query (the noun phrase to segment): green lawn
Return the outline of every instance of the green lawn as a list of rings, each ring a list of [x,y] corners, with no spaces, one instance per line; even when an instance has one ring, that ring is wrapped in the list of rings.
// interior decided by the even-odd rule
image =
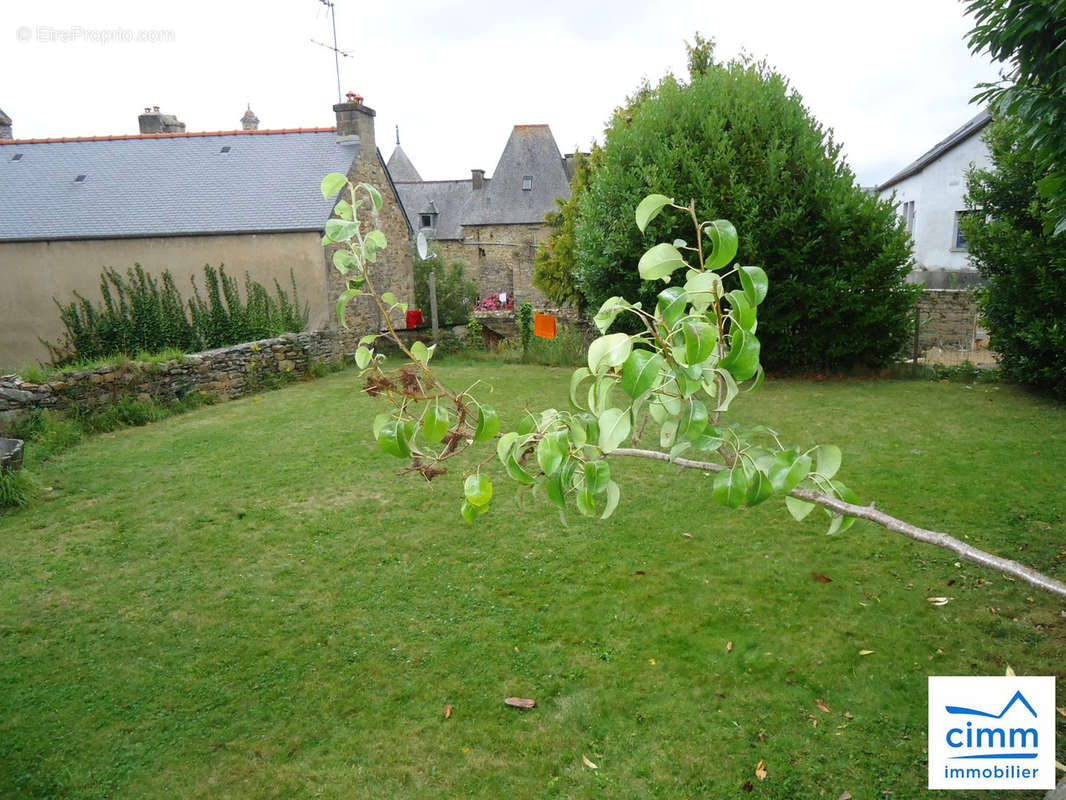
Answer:
[[[734,512],[710,505],[708,477],[657,463],[614,459],[624,501],[610,521],[591,523],[573,514],[566,528],[541,499],[522,497],[500,476],[492,513],[469,527],[458,516],[461,487],[456,473],[432,482],[393,474],[401,463],[377,451],[369,432],[376,406],[349,372],[92,439],[54,461],[27,464],[50,491],[35,507],[0,517],[0,796],[84,798],[620,797],[891,798],[942,797],[925,789],[926,676],[933,674],[1058,674],[1060,704],[1066,707],[1066,602],[861,521],[845,534],[827,538],[821,513],[797,525],[778,501]],[[812,383],[775,380],[737,407],[744,421],[772,421],[787,442],[835,442],[845,450],[844,481],[887,511],[1066,579],[1066,413],[1007,386],[861,381]],[[441,369],[454,386],[485,378],[504,420],[516,422],[522,404],[566,406],[567,369],[483,366]],[[502,704],[509,695],[537,698],[537,709],[522,712]],[[1066,718],[1059,718],[1059,761],[1066,747]],[[952,597],[937,608],[926,597]]]

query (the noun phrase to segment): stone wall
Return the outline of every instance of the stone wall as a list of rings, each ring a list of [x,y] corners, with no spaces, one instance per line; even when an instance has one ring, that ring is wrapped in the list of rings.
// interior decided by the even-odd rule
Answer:
[[[547,240],[550,231],[542,224],[510,224],[501,225],[464,226],[464,244],[439,249],[442,256],[463,260],[469,267],[468,274],[477,283],[480,295],[485,297],[492,293],[506,293],[520,302],[529,301],[541,306],[546,300],[544,293],[533,286],[534,261],[539,243]]]
[[[947,290],[926,289],[918,301],[919,327],[919,350],[923,352],[935,347],[948,350],[974,351],[978,325],[978,310],[974,292],[965,289]]]
[[[286,375],[305,376],[313,364],[338,362],[355,349],[360,334],[353,331],[318,330],[305,333],[293,334],[185,356],[175,360],[158,364],[133,362],[102,366],[95,369],[59,373],[40,383],[25,381],[17,375],[0,375],[0,433],[8,429],[35,408],[64,412],[104,408],[127,396],[142,400],[152,399],[162,402],[179,399],[192,392],[202,392],[216,399],[233,399],[259,390]]]

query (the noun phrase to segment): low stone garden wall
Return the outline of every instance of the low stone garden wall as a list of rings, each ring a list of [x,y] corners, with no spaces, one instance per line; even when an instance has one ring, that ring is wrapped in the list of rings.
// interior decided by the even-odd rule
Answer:
[[[315,363],[336,363],[355,350],[359,335],[351,332],[324,330],[283,336],[185,356],[179,359],[158,364],[131,362],[102,366],[94,369],[59,373],[40,383],[25,381],[17,375],[0,375],[0,434],[37,408],[62,412],[71,410],[90,411],[112,405],[124,396],[143,400],[152,399],[162,402],[179,399],[192,392],[202,392],[216,399],[233,399],[275,383],[285,375],[304,376]]]
[[[920,352],[939,347],[944,350],[973,351],[975,347],[988,345],[986,341],[977,342],[979,323],[977,302],[972,289],[927,289],[920,296],[917,309],[919,314],[918,345]]]

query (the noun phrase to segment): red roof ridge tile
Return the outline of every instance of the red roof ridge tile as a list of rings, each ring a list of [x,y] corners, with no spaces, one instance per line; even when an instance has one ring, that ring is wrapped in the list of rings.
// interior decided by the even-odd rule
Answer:
[[[188,132],[140,134],[123,134],[96,136],[19,139],[0,139],[0,145],[82,142],[126,140],[133,139],[161,139],[226,136],[235,135],[269,135],[303,133],[336,133],[336,127],[317,127],[315,128],[300,128]]]

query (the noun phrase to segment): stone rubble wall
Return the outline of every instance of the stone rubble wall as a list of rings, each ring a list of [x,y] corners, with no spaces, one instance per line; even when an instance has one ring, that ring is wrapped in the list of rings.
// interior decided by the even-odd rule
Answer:
[[[947,350],[974,351],[976,343],[977,332],[980,325],[977,304],[973,291],[968,289],[937,290],[925,289],[918,302],[919,324],[919,350],[923,352],[935,347]],[[988,344],[982,340],[981,346]]]
[[[336,363],[355,351],[360,334],[349,331],[317,330],[202,352],[159,364],[132,362],[102,366],[94,369],[59,373],[40,383],[29,382],[16,375],[0,375],[0,432],[6,431],[36,408],[60,412],[95,410],[113,405],[122,397],[163,402],[181,398],[192,392],[201,392],[218,400],[233,399],[259,390],[263,385],[285,374],[304,377],[315,363]]]

